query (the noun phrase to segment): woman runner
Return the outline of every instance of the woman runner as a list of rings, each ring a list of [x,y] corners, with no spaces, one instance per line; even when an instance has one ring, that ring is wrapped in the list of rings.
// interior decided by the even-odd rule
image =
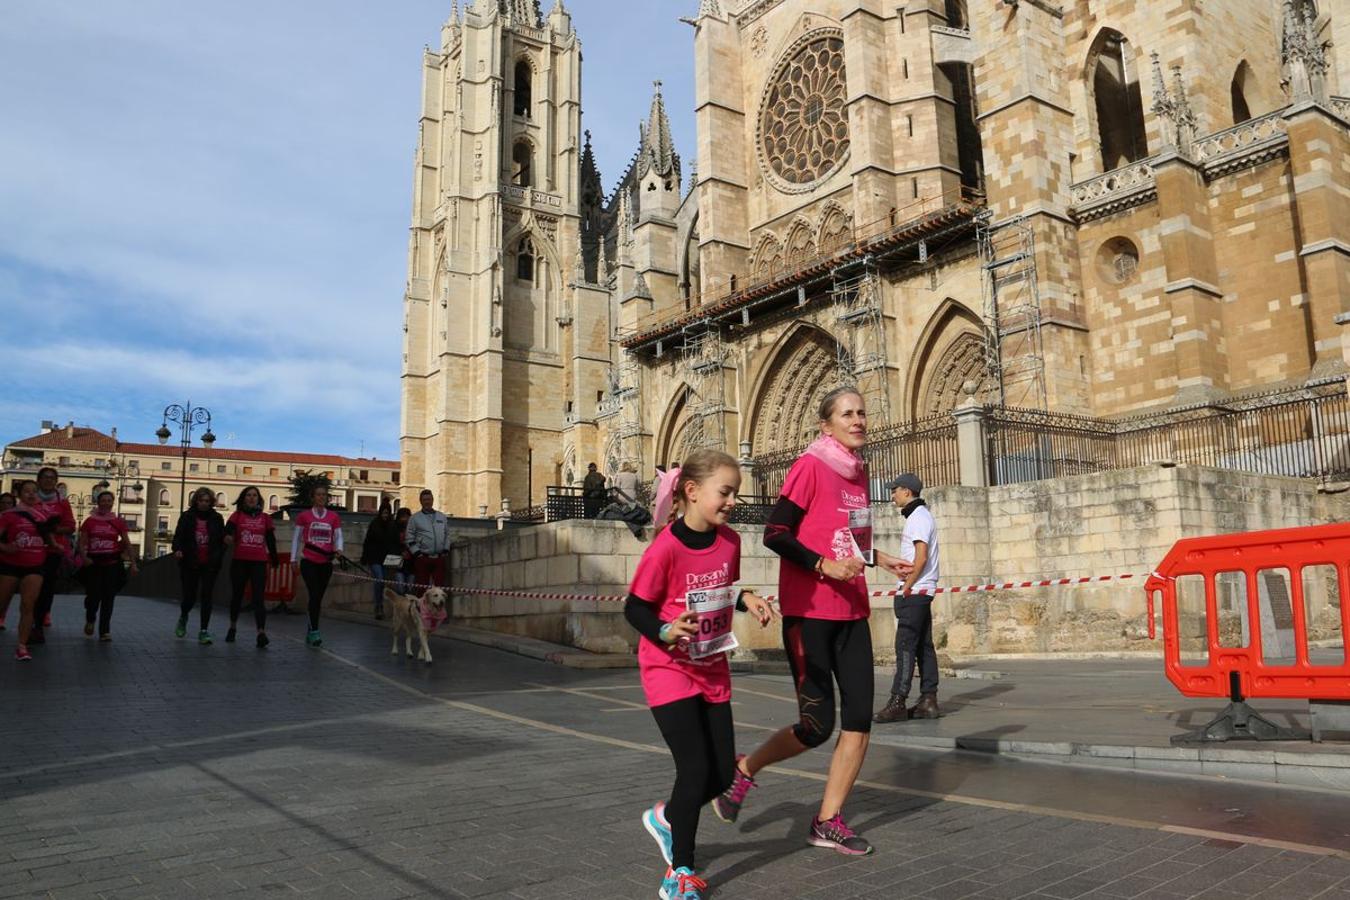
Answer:
[[[735,766],[734,737],[730,699],[731,682],[727,653],[734,645],[730,620],[734,609],[749,609],[764,626],[775,616],[771,606],[752,591],[733,589],[739,577],[740,538],[727,524],[741,482],[736,460],[719,451],[701,450],[663,477],[657,500],[657,527],[671,521],[670,527],[660,530],[638,564],[625,608],[625,618],[641,634],[638,653],[641,681],[651,711],[675,761],[676,776],[669,802],[657,803],[643,815],[643,825],[657,842],[668,866],[658,893],[663,900],[703,900],[707,884],[695,874],[695,838],[701,807],[731,785]]]
[[[0,595],[7,606],[15,590],[20,592],[20,619],[15,658],[20,661],[31,661],[28,642],[43,581],[43,568],[50,549],[55,545],[50,531],[60,520],[53,520],[40,506],[37,483],[28,479],[15,485],[15,493],[18,501],[15,507],[0,514]]]
[[[317,648],[323,643],[319,627],[319,619],[323,598],[332,575],[334,561],[344,548],[340,517],[336,512],[327,508],[328,492],[325,487],[317,486],[311,490],[311,508],[300,513],[296,519],[291,554],[292,566],[299,571],[308,592],[309,630],[306,637],[306,645]]]
[[[215,495],[208,487],[201,487],[193,493],[190,508],[182,513],[177,524],[172,544],[174,555],[179,561],[182,592],[180,614],[175,631],[177,637],[182,638],[186,634],[188,618],[199,595],[201,605],[198,644],[209,645],[214,641],[208,629],[211,616],[214,590],[224,552],[224,520],[214,509]]]
[[[256,645],[260,650],[268,645],[269,640],[265,632],[266,622],[265,592],[268,565],[279,565],[274,525],[271,517],[263,513],[261,493],[258,488],[250,486],[242,491],[236,503],[236,510],[225,524],[225,543],[233,548],[233,557],[230,566],[231,593],[230,612],[230,625],[225,642],[234,643],[245,590],[250,589],[256,628]]]
[[[13,493],[9,492],[0,492],[0,514],[16,507],[16,501]],[[0,631],[6,631],[6,619],[11,598],[7,596],[0,603]]]
[[[845,824],[841,810],[859,773],[869,741],[874,680],[867,583],[862,573],[871,543],[869,492],[865,465],[860,453],[868,435],[864,400],[854,388],[838,388],[825,395],[819,410],[821,435],[791,467],[766,529],[764,544],[781,557],[779,601],[783,616],[783,638],[797,694],[800,721],[777,732],[749,756],[738,759],[734,783],[714,801],[714,809],[722,820],[734,823],[757,771],[825,743],[833,732],[836,719],[834,685],[839,687],[841,731],[833,754],[822,802],[808,830],[807,842],[848,855],[871,854],[873,846]],[[877,551],[874,562],[899,575],[901,562]]]
[[[97,497],[97,509],[79,527],[80,542],[89,564],[81,572],[86,589],[84,634],[92,637],[97,621],[99,641],[111,641],[110,624],[116,595],[125,585],[128,574],[135,576],[137,567],[126,522],[112,511],[116,496],[110,491],[101,491]],[[124,559],[129,565],[129,571],[123,567]]]

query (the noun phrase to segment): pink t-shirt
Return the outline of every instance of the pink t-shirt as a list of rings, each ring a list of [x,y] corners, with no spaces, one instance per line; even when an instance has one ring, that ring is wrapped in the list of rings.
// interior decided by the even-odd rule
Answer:
[[[197,560],[201,563],[208,563],[210,555],[210,540],[208,519],[196,518],[195,531],[195,538],[197,550]]]
[[[40,498],[33,508],[37,511],[41,512],[44,517],[57,517],[61,525],[73,531],[77,525],[69,502],[58,495],[55,499],[46,502]],[[59,555],[70,549],[70,536],[57,534],[52,537],[57,547],[48,547],[46,552],[53,555]]]
[[[315,552],[309,545],[337,554],[337,534],[341,527],[341,520],[337,513],[331,510],[326,510],[322,518],[315,515],[312,509],[307,509],[296,517],[296,526],[299,530],[303,558],[317,564],[329,564],[333,562],[333,556]]]
[[[235,511],[227,522],[227,526],[233,526],[235,543],[234,548],[234,559],[241,562],[266,562],[269,558],[266,535],[275,529],[271,517],[261,513],[252,516],[241,511]]]
[[[127,525],[121,517],[113,515],[106,516],[92,515],[80,525],[81,541],[85,554],[94,564],[109,565],[120,563],[121,557],[122,537],[128,533]]]
[[[705,550],[691,550],[675,537],[671,528],[664,528],[642,556],[629,592],[656,605],[658,617],[664,622],[671,622],[686,610],[685,595],[689,590],[707,590],[732,587],[740,578],[740,536],[730,528],[719,527],[713,545]],[[701,695],[710,703],[729,702],[731,686],[730,670],[726,652],[696,660],[691,659],[683,647],[653,643],[644,636],[639,640],[638,659],[642,685],[650,708]]]
[[[826,559],[841,560],[855,555],[855,544],[850,531],[850,510],[870,510],[868,489],[864,474],[855,480],[845,479],[814,455],[805,454],[792,465],[780,494],[806,512],[795,534],[800,543]],[[784,558],[780,562],[779,603],[783,615],[828,620],[854,620],[868,617],[870,610],[866,578],[861,575],[847,583],[825,578]]]
[[[37,568],[42,567],[46,559],[48,547],[40,534],[36,523],[26,516],[31,516],[39,522],[45,521],[48,517],[41,509],[31,508],[26,511],[27,515],[22,514],[16,509],[6,510],[0,517],[0,543],[18,545],[14,552],[0,554],[0,563],[20,568]]]

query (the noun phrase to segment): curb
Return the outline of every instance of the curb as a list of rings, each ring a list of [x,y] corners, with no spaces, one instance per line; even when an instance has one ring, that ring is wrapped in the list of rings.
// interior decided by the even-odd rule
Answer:
[[[962,751],[1003,756],[1028,761],[1101,768],[1123,769],[1275,784],[1334,792],[1350,792],[1350,753],[1316,752],[1295,752],[1267,749],[1246,749],[1227,747],[1162,747],[1012,740],[974,735],[959,737],[886,734],[874,728],[870,742],[891,747],[947,752]]]

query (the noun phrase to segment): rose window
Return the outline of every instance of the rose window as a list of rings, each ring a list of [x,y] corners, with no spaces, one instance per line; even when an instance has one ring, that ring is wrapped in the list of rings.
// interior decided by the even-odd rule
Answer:
[[[770,177],[779,187],[789,191],[804,190],[834,173],[847,158],[850,146],[846,107],[846,84],[843,40],[837,34],[831,33],[815,37],[800,45],[781,61],[768,83],[762,107],[759,145],[761,161]]]

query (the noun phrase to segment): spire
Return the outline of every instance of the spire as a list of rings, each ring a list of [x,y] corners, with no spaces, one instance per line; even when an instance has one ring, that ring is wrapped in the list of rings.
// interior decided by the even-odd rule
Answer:
[[[603,203],[604,196],[602,179],[595,161],[591,140],[591,132],[587,129],[584,133],[585,139],[580,166],[581,170],[581,195],[584,203],[592,203],[597,206]]]
[[[640,179],[653,169],[661,177],[669,180],[672,175],[678,176],[678,157],[675,152],[671,128],[664,104],[661,81],[655,81],[649,119],[641,128],[638,166],[637,173]]]
[[[1170,93],[1166,85],[1158,52],[1154,51],[1150,55],[1152,75],[1153,99],[1151,110],[1159,118],[1164,147],[1178,151],[1183,156],[1189,156],[1196,129],[1197,119],[1189,103],[1179,63],[1172,66],[1173,86]]]
[[[566,9],[562,0],[555,0],[553,7],[548,16],[549,27],[555,33],[562,35],[570,34],[572,30],[570,13]]]
[[[699,19],[708,18],[714,18],[720,20],[724,20],[725,18],[719,5],[718,0],[701,0],[697,18]]]
[[[1172,66],[1173,76],[1173,89],[1172,94],[1173,116],[1177,133],[1177,144],[1180,151],[1188,155],[1196,132],[1197,120],[1188,98],[1182,76],[1180,63]]]
[[[1284,11],[1281,50],[1281,59],[1284,76],[1282,82],[1294,101],[1310,99],[1327,100],[1325,78],[1328,68],[1326,44],[1319,40],[1311,4],[1300,0],[1284,0]]]
[[[617,230],[618,254],[621,259],[624,255],[624,248],[632,243],[633,237],[633,227],[631,205],[629,191],[624,187],[620,193],[618,211],[618,225]]]
[[[500,9],[512,24],[522,24],[536,28],[543,28],[543,18],[539,0],[500,0]]]

